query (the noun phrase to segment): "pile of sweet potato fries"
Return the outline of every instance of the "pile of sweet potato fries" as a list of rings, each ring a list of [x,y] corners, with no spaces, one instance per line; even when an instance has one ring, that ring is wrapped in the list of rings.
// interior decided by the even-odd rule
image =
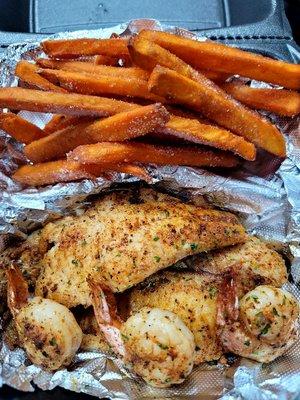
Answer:
[[[26,185],[42,185],[97,177],[112,171],[124,172],[148,180],[148,175],[143,165],[147,164],[229,168],[236,167],[240,157],[253,162],[256,157],[256,148],[261,148],[279,157],[285,157],[286,153],[284,137],[273,123],[252,109],[266,110],[284,116],[294,116],[300,113],[300,66],[264,57],[211,41],[199,41],[164,32],[143,30],[137,36],[127,38],[58,40],[50,40],[42,43],[42,49],[48,58],[38,58],[35,62],[21,61],[17,64],[15,72],[22,87],[0,88],[0,107],[13,111],[24,110],[53,113],[53,117],[43,130],[10,111],[0,114],[0,128],[24,144],[24,153],[32,163],[21,167],[13,174],[14,179]],[[268,82],[280,87],[272,89],[259,89],[248,86],[243,80],[229,79],[232,75]]]

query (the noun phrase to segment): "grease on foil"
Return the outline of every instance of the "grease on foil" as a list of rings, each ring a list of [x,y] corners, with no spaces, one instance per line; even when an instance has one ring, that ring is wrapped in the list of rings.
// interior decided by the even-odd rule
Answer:
[[[230,367],[204,364],[194,370],[190,377],[182,385],[168,389],[155,389],[145,385],[141,380],[130,378],[118,360],[99,353],[78,353],[71,367],[52,373],[46,372],[30,363],[22,349],[9,350],[4,342],[0,349],[0,385],[7,384],[22,391],[34,391],[33,383],[45,391],[59,386],[77,392],[81,392],[102,398],[126,399],[159,398],[193,399],[222,398],[227,400],[238,399],[260,400],[283,399],[295,399],[300,393],[300,341],[282,357],[267,365],[240,358]],[[195,201],[203,197],[216,206],[238,213],[249,232],[280,245],[290,258],[292,283],[287,284],[285,288],[293,292],[299,300],[300,294],[296,284],[300,281],[300,118],[279,118],[273,115],[268,115],[285,134],[288,148],[288,157],[280,166],[280,160],[261,152],[254,163],[245,162],[240,170],[230,175],[185,167],[148,167],[153,185],[176,194],[188,196]],[[114,174],[111,179],[99,178],[95,181],[85,180],[78,182],[49,186],[37,189],[23,189],[10,178],[11,173],[20,165],[26,163],[21,145],[0,130],[0,250],[13,238],[25,238],[27,233],[40,227],[47,222],[77,210],[88,201],[88,196],[102,192],[121,183],[130,183],[138,180],[123,174]],[[16,63],[21,59],[32,59],[41,54],[38,43],[24,43],[9,46],[0,59],[0,86],[15,86],[17,83],[13,73]],[[113,33],[126,35],[138,32],[142,27],[169,30],[185,36],[193,34],[182,29],[165,27],[153,20],[138,20],[127,24],[107,29],[54,34],[53,38],[108,37]],[[22,112],[22,116],[42,127],[50,118],[49,114]],[[259,87],[269,85],[253,81],[250,86]]]

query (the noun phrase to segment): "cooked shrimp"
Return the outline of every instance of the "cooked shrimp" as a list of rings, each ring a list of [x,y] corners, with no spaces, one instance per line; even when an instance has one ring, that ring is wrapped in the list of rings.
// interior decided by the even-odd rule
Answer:
[[[121,333],[125,346],[125,362],[131,365],[134,372],[141,376],[150,385],[158,387],[165,387],[183,382],[192,371],[195,352],[194,338],[191,332],[179,317],[172,312],[159,309],[145,307],[128,319],[121,328]]]
[[[270,286],[262,285],[247,293],[240,301],[239,317],[238,320],[231,320],[224,321],[220,337],[222,343],[225,349],[242,356],[253,359],[260,362],[270,362],[285,352],[294,342],[298,336],[297,327],[297,319],[299,315],[299,306],[297,300],[289,293],[281,289]]]
[[[50,370],[55,370],[61,367],[68,365],[71,361],[79,347],[82,339],[82,332],[73,315],[66,307],[52,300],[29,296],[28,287],[19,269],[12,267],[7,272],[8,286],[7,290],[8,294],[8,305],[13,316],[19,339],[29,358],[35,364]]]
[[[100,285],[96,285],[90,282],[94,309],[99,325],[107,340],[118,355],[122,357],[126,367],[140,376],[150,385],[157,387],[166,387],[183,382],[192,370],[194,362],[195,352],[195,346],[193,334],[191,332],[179,317],[172,312],[154,308],[145,307],[122,323],[116,314],[116,309],[115,302],[105,288],[106,297]]]

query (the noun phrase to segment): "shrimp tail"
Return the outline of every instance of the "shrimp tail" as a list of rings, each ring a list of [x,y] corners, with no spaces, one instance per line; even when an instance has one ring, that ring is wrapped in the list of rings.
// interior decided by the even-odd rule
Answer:
[[[21,308],[28,303],[29,294],[28,285],[22,274],[20,270],[16,265],[12,264],[6,271],[7,279],[7,298],[8,306],[13,315],[16,315]]]
[[[238,320],[239,314],[238,302],[237,289],[235,281],[237,268],[234,265],[228,273],[223,276],[222,282],[220,286],[220,290],[218,294],[217,305],[217,323],[219,327],[222,327],[230,322],[235,322]]]
[[[117,312],[117,306],[115,297],[112,291],[106,286],[101,283],[95,281],[90,278],[87,279],[91,292],[91,297],[95,315],[99,327],[108,343],[112,348],[115,353],[122,357],[126,356],[125,355],[125,349],[123,341],[121,335],[120,328],[122,324],[122,321]]]

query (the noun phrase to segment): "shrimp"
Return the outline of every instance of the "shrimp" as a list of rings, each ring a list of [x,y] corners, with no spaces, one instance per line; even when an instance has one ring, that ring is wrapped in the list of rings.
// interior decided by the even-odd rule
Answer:
[[[105,288],[90,281],[90,286],[92,290],[92,301],[97,321],[101,330],[113,349],[123,361],[126,367],[142,377],[147,384],[156,387],[168,387],[174,384],[182,383],[192,370],[195,356],[195,347],[194,336],[181,319],[175,313],[157,308],[145,307],[129,317],[125,322],[121,321],[116,312],[116,304],[112,294]]]
[[[298,326],[299,306],[297,300],[289,293],[281,289],[266,285],[262,285],[249,292],[240,300],[239,307],[239,314],[238,318],[231,318],[227,315],[223,320],[220,336],[221,343],[225,349],[241,356],[265,363],[270,362],[281,355],[294,343],[298,336]]]
[[[52,300],[29,296],[28,286],[21,273],[17,267],[13,266],[7,270],[8,287],[7,287],[8,305],[13,317],[21,345],[25,350],[29,358],[34,364],[39,365],[48,370],[56,370],[69,364],[79,348],[82,338],[82,332],[73,315],[66,307]]]

